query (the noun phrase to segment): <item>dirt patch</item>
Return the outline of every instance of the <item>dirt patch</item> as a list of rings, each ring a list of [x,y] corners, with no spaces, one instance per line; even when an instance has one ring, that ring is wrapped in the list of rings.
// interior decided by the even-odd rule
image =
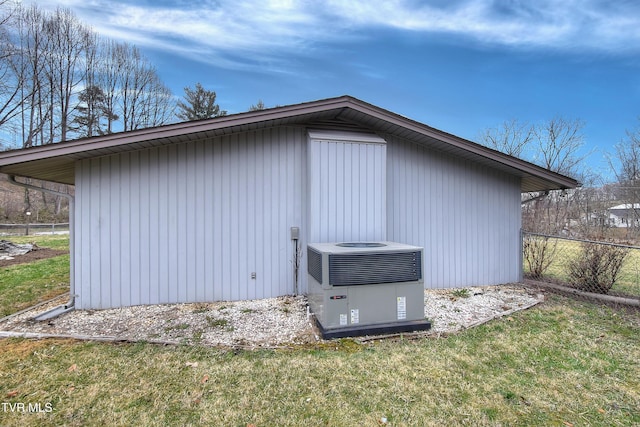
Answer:
[[[4,267],[12,265],[27,263],[32,262],[38,260],[50,258],[61,255],[70,253],[68,252],[70,251],[61,249],[41,248],[36,248],[25,254],[16,256],[11,259],[0,260],[0,267]]]

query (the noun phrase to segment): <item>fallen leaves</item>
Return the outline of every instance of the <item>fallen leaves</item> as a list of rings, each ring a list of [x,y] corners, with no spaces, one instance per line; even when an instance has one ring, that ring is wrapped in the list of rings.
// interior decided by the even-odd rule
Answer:
[[[77,364],[73,363],[75,364],[73,364],[66,370],[69,372],[75,372],[77,369]]]
[[[17,391],[19,390],[15,390],[8,392],[6,395],[6,397],[10,397],[9,398],[17,396],[19,392]]]

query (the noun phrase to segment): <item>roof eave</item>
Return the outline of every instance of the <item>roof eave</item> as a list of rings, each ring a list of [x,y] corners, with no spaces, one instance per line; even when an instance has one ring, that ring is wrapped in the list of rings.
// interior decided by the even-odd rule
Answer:
[[[386,129],[393,129],[438,142],[437,143],[491,162],[504,168],[521,177],[523,192],[573,188],[579,184],[576,180],[550,171],[533,164],[437,129],[349,96],[333,98],[281,107],[242,113],[198,121],[186,122],[96,137],[81,139],[48,145],[16,150],[0,153],[0,172],[9,173],[35,178],[39,178],[36,173],[20,173],[20,170],[30,172],[24,165],[28,163],[32,164],[32,171],[38,170],[38,165],[46,165],[61,168],[64,161],[74,163],[76,159],[116,153],[127,150],[146,148],[139,143],[155,141],[157,145],[171,142],[175,138],[193,138],[218,131],[240,129],[247,126],[267,126],[282,120],[290,120],[316,114],[329,113],[335,118],[345,113],[357,116],[363,120],[375,119],[375,123]],[[55,179],[55,174],[47,174],[47,180],[70,184],[73,179],[73,173],[68,171],[64,179]]]

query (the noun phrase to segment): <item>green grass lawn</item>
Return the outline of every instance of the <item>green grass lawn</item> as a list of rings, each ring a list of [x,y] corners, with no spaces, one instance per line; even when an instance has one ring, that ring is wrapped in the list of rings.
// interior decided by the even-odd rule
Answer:
[[[34,305],[37,303],[54,297],[69,292],[69,255],[64,255],[37,261],[28,264],[8,266],[0,269],[0,318]]]
[[[0,342],[0,393],[4,402],[49,405],[51,412],[37,413],[0,412],[0,425],[229,425],[233,426],[300,425],[381,425],[383,419],[393,426],[468,425],[579,426],[640,425],[640,340],[638,315],[622,313],[553,295],[543,305],[443,339],[391,340],[361,345],[349,340],[287,350],[236,351],[194,346],[160,346],[148,344],[112,344],[50,340],[11,339]]]
[[[9,240],[12,242],[20,244],[29,243],[36,243],[38,246],[43,247],[55,249],[69,249],[69,234],[64,234],[62,235],[41,235],[19,236],[12,236],[4,237],[5,240]]]
[[[31,263],[0,267],[0,318],[40,302],[69,291],[69,254],[36,261]],[[69,249],[69,235],[48,235],[46,236],[31,236],[11,237],[10,240],[15,243],[31,243],[35,242],[38,246],[55,249]]]
[[[318,425],[397,426],[462,425],[583,426],[640,425],[640,314],[615,310],[549,294],[546,302],[533,308],[445,338],[398,339],[362,344],[347,339],[285,350],[230,350],[192,346],[161,346],[149,344],[112,344],[63,340],[0,339],[0,421],[1,426],[167,425],[294,426]],[[13,310],[21,300],[38,301],[48,284],[64,283],[69,261],[63,256],[0,270],[0,302]],[[11,289],[23,283],[32,283],[20,292]],[[16,280],[12,286],[5,286],[6,280]]]

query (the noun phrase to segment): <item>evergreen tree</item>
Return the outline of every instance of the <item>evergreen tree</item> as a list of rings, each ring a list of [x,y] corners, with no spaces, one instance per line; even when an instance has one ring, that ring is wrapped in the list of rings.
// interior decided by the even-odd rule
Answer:
[[[177,102],[178,111],[176,115],[180,120],[189,121],[205,119],[215,117],[223,116],[227,114],[225,110],[220,110],[220,106],[216,102],[216,95],[215,91],[205,90],[201,84],[197,82],[195,89],[184,87],[185,94],[184,101]]]
[[[102,119],[111,120],[117,120],[118,116],[108,109],[106,97],[102,89],[97,86],[87,86],[78,96],[80,103],[76,108],[76,113],[70,125],[70,130],[77,132],[82,137],[88,137],[96,135],[102,135],[110,132],[103,130]]]
[[[256,104],[253,104],[249,107],[249,111],[257,111],[266,109],[266,107],[264,103],[260,98]]]

